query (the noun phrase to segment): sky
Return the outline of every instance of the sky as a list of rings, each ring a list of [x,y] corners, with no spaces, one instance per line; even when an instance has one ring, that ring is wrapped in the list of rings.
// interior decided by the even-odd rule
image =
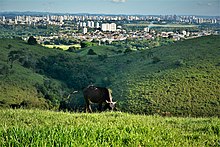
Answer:
[[[102,14],[128,14],[128,15],[132,14],[155,15],[175,15],[173,14],[180,15],[192,15],[215,16],[220,16],[220,0],[0,0],[0,12],[18,11],[19,12],[29,11],[38,12],[45,12],[68,13],[79,13]]]

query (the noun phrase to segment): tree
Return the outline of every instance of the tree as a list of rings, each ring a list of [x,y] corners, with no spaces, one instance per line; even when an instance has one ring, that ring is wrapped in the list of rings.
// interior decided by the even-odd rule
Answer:
[[[7,48],[10,49],[12,48],[12,45],[10,44],[9,43]]]
[[[70,48],[66,51],[70,52],[73,52],[77,50],[77,47],[73,46],[69,47]]]
[[[152,61],[153,59],[152,63],[155,63],[153,64],[160,62],[161,61],[160,58],[155,56],[156,57],[152,57]]]
[[[89,49],[88,53],[86,54],[91,55],[97,55],[94,51],[93,49]]]
[[[125,55],[127,53],[131,53],[132,51],[133,50],[129,47],[124,51]]]
[[[3,64],[1,65],[0,66],[0,75],[5,75],[7,77],[9,75],[10,71],[9,67],[7,66],[9,65]]]
[[[10,63],[10,68],[14,67],[13,66],[14,61],[18,60],[24,57],[24,52],[23,51],[15,50],[17,51],[13,51],[9,52],[8,57],[8,61],[10,61],[11,65]]]
[[[31,45],[36,45],[37,43],[36,38],[35,38],[32,36],[30,36],[28,40],[28,44]]]
[[[93,45],[91,42],[83,41],[80,43],[82,49],[83,48],[88,47]]]

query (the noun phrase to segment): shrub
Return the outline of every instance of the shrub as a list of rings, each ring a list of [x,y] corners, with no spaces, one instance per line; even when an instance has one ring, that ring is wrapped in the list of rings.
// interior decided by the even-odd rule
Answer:
[[[155,63],[153,64],[160,62],[161,61],[160,58],[155,56],[155,57],[152,58],[152,63]]]
[[[10,69],[8,65],[4,64],[2,65],[0,65],[0,75],[3,75],[8,76],[10,72]]]
[[[88,53],[86,54],[91,55],[97,55],[94,51],[93,49],[89,49]]]
[[[175,64],[175,65],[179,67],[185,65],[184,61],[180,59],[176,61]]]
[[[36,45],[37,43],[36,38],[35,38],[32,36],[30,36],[28,40],[28,44],[31,45]]]
[[[10,49],[12,48],[12,45],[10,44],[9,43],[7,48]]]
[[[127,48],[124,52],[126,54],[127,53],[131,53],[132,51],[132,49],[131,48]]]
[[[106,60],[104,59],[108,58],[108,55],[106,54],[102,55],[98,55],[98,57],[100,60],[101,61]]]

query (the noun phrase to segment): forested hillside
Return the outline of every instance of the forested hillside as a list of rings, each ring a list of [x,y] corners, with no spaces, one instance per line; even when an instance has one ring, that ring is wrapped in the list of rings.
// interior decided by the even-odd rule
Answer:
[[[104,54],[100,48],[89,47],[88,50],[92,49],[97,55],[80,54],[82,52],[70,52],[46,48],[39,45],[29,45],[24,41],[17,39],[0,39],[0,100],[0,107],[19,107],[53,109],[59,108],[80,111],[82,110],[84,103],[82,96],[81,90],[89,84],[108,87],[112,90],[113,99],[117,101],[118,107],[121,111],[125,111],[134,113],[155,114],[181,116],[219,116],[220,110],[220,36],[208,36],[195,39],[178,42],[168,46],[164,46],[143,51],[133,51],[109,56]],[[75,89],[80,93],[71,94]]]

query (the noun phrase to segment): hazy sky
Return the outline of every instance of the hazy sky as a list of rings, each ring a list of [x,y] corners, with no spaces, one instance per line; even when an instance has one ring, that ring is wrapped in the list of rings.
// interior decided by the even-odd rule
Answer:
[[[165,15],[163,14],[192,15],[211,15],[220,16],[220,0],[0,0],[0,12],[9,11],[22,11],[53,12],[76,13],[92,13],[115,14],[144,14],[148,15],[153,14],[160,14]]]

